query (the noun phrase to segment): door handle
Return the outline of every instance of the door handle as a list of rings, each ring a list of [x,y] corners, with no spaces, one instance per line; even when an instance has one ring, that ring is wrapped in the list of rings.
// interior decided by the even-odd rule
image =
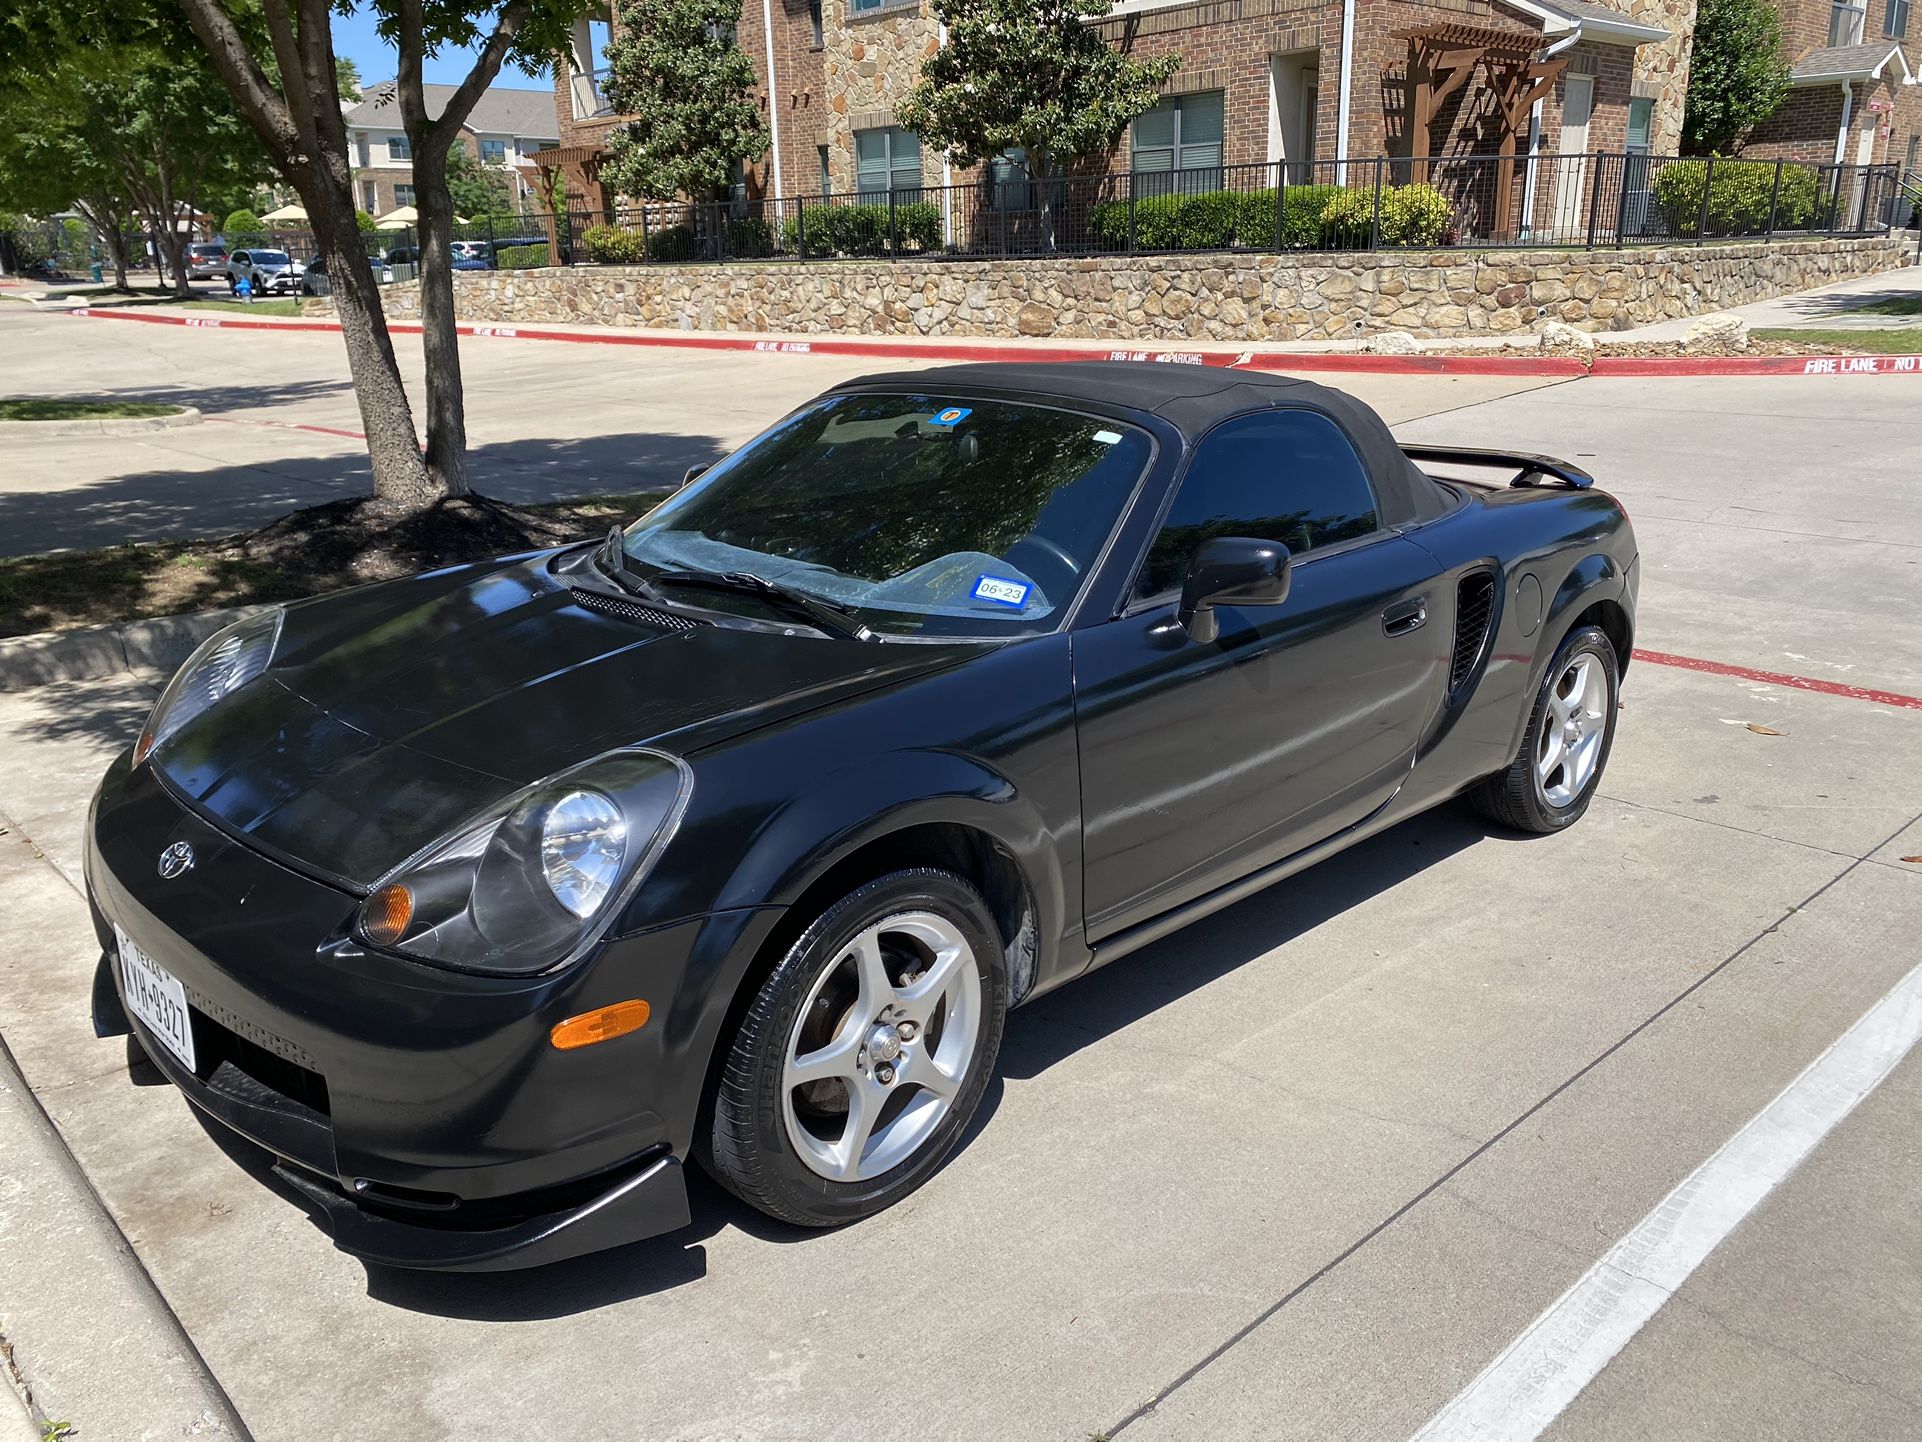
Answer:
[[[1383,614],[1383,630],[1386,635],[1393,637],[1409,634],[1424,625],[1427,618],[1425,598],[1417,598],[1410,601],[1401,602],[1386,609]]]

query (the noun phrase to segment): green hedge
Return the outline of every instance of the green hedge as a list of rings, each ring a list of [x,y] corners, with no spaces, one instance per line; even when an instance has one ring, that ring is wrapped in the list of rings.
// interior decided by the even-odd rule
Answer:
[[[546,267],[549,263],[549,247],[545,244],[531,244],[527,245],[499,247],[495,254],[496,266],[501,269],[528,269]]]
[[[1133,246],[1143,250],[1221,249],[1233,245],[1262,250],[1275,249],[1277,237],[1277,192],[1272,188],[1249,192],[1216,191],[1142,198],[1132,205]],[[1375,193],[1372,187],[1350,190],[1320,184],[1285,187],[1280,198],[1280,242],[1283,249],[1366,247],[1374,229]],[[1433,245],[1443,243],[1454,217],[1444,197],[1430,185],[1408,185],[1385,189],[1382,199],[1382,242],[1391,245]],[[1093,239],[1102,249],[1123,250],[1129,245],[1130,209],[1127,201],[1108,201],[1092,207],[1089,223]]]
[[[860,202],[809,206],[782,224],[782,245],[789,250],[804,250],[809,256],[879,254],[889,251],[889,207],[884,203]],[[893,208],[892,226],[900,250],[934,251],[942,246],[942,218],[939,206],[929,201],[897,202]]]
[[[581,239],[590,259],[598,263],[611,264],[634,264],[644,259],[643,239],[640,232],[607,225],[596,225],[583,232]]]
[[[1830,199],[1820,193],[1815,170],[1799,165],[1782,166],[1780,191],[1776,193],[1777,166],[1764,162],[1717,162],[1711,178],[1708,161],[1688,160],[1668,163],[1656,175],[1650,190],[1673,235],[1694,235],[1703,221],[1704,188],[1707,192],[1706,232],[1710,234],[1731,235],[1761,233],[1768,228],[1772,194],[1775,198],[1775,229],[1794,230],[1829,224]]]

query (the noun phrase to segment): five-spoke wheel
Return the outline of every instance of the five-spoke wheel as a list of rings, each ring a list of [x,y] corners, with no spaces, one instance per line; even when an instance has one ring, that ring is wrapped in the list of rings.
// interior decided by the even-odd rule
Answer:
[[[999,1044],[1007,1004],[1005,962],[994,918],[976,888],[948,871],[917,869],[894,873],[855,889],[806,929],[762,985],[733,1040],[718,1082],[702,1158],[725,1185],[770,1215],[806,1225],[834,1225],[872,1214],[911,1192],[934,1172],[980,1103]]]
[[[1511,766],[1484,780],[1469,796],[1481,813],[1509,827],[1542,834],[1566,828],[1583,814],[1594,794],[1611,748],[1615,727],[1619,666],[1614,646],[1598,627],[1582,625],[1566,636],[1547,669],[1528,722],[1521,751]]]

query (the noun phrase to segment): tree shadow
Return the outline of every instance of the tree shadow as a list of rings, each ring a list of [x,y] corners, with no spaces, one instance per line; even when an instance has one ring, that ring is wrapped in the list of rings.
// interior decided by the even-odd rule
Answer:
[[[372,486],[365,452],[333,457],[294,456],[194,470],[178,468],[142,470],[58,490],[0,491],[0,556],[28,556],[59,550],[96,550],[138,542],[218,536],[261,527],[298,508],[368,493]],[[532,504],[589,495],[672,489],[692,465],[713,463],[727,452],[715,436],[632,432],[586,437],[524,439],[474,447],[470,454],[471,482],[478,493],[513,504]],[[113,399],[170,398],[165,390],[102,393]]]
[[[1810,320],[1852,318],[1877,321],[1891,328],[1914,328],[1922,321],[1922,291],[1914,287],[1892,287],[1860,290],[1837,293],[1814,293],[1781,297],[1777,303],[1792,311],[1799,317]],[[1890,306],[1892,313],[1878,314],[1870,307]]]

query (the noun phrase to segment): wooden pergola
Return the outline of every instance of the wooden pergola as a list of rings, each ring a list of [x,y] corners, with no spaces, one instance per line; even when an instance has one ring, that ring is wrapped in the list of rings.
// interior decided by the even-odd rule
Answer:
[[[1540,33],[1454,22],[1445,22],[1393,32],[1410,45],[1407,77],[1410,145],[1415,180],[1426,181],[1432,146],[1432,126],[1443,104],[1462,89],[1478,68],[1484,72],[1500,124],[1495,196],[1505,219],[1511,202],[1517,146],[1533,104],[1547,93],[1566,68],[1567,58],[1536,59],[1545,39]]]
[[[586,209],[604,214],[610,209],[610,199],[599,175],[608,152],[596,145],[552,146],[527,157],[538,169],[541,190],[547,211],[547,234],[551,264],[559,264],[561,243],[555,217],[557,180],[565,176],[569,198],[580,197],[587,201]]]

